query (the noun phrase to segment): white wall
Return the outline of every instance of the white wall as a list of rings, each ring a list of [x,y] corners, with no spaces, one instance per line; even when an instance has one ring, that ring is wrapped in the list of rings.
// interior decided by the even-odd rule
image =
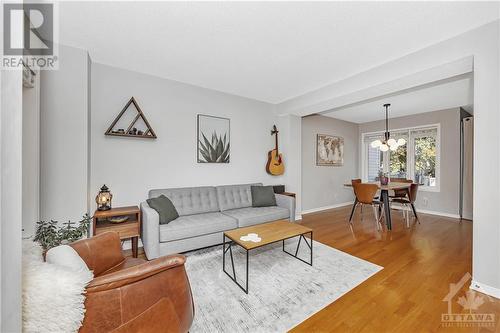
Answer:
[[[270,134],[271,127],[279,120],[274,114],[272,105],[152,76],[99,64],[93,62],[91,74],[91,119],[91,159],[92,163],[91,178],[91,197],[104,183],[109,186],[113,194],[113,205],[136,205],[145,200],[149,189],[160,188],[262,182],[266,184],[277,184],[286,182],[285,177],[272,177],[265,172],[268,151],[274,147],[274,139]],[[201,164],[196,162],[196,149],[197,114],[205,114],[231,118],[231,152],[229,164]],[[104,132],[124,106],[131,96],[135,97],[138,103],[158,137],[156,140],[105,136]]]
[[[21,246],[22,230],[22,76],[19,70],[0,71],[0,112],[0,235],[0,332],[21,332],[21,265],[22,251]]]
[[[354,178],[358,178],[358,167],[359,147],[358,124],[353,123],[319,115],[314,115],[302,118],[302,211],[311,211],[322,208],[326,208],[339,205],[348,202],[352,203],[354,199],[352,188],[345,188],[344,184]],[[340,136],[344,138],[344,166],[316,166],[316,138],[317,134],[326,134],[336,136]]]
[[[499,84],[500,69],[499,62],[499,20],[444,41],[334,84],[324,89],[304,95],[278,106],[279,110],[291,110],[292,113],[300,115],[311,105],[316,106],[334,97],[341,99],[357,91],[395,81],[408,75],[420,72],[470,56],[474,56],[474,216],[473,239],[473,287],[481,291],[489,293],[494,289],[500,296],[500,224],[500,212],[497,208],[500,202],[500,137],[498,129],[500,122],[499,93],[500,89]],[[372,95],[365,98],[380,98],[380,95]]]
[[[59,69],[54,71],[42,71],[40,80],[41,86],[41,94],[40,105],[41,109],[40,130],[41,138],[40,161],[40,218],[47,220],[53,219],[62,222],[69,220],[78,221],[87,210],[88,142],[88,76],[89,66],[87,52],[83,50],[59,45]]]
[[[35,223],[39,218],[39,193],[40,189],[39,185],[40,165],[39,161],[40,145],[40,76],[38,71],[35,77],[35,84],[33,88],[22,87],[23,109],[23,125],[22,134],[23,140],[22,157],[23,161],[22,182],[22,187],[23,197],[22,204],[23,218],[22,216],[23,237],[28,237],[34,235]]]
[[[416,207],[422,210],[447,214],[459,218],[460,178],[460,108],[451,109],[424,113],[409,116],[390,118],[390,129],[394,129],[435,124],[440,124],[440,192],[433,192],[420,190],[417,196]],[[359,129],[360,136],[365,133],[385,130],[385,120],[371,122],[360,124]],[[362,161],[360,161],[360,176],[362,173]],[[425,204],[425,199],[427,199],[427,204]]]
[[[301,135],[297,135],[296,133],[301,133],[302,119],[301,117],[293,115],[278,116],[278,121],[280,133],[280,142],[282,142],[282,151],[284,155],[284,162],[286,166],[285,178],[283,182],[286,186],[286,191],[296,193],[296,209],[295,216],[296,220],[300,220],[302,217],[301,213],[302,201],[301,165],[302,154],[301,147]]]

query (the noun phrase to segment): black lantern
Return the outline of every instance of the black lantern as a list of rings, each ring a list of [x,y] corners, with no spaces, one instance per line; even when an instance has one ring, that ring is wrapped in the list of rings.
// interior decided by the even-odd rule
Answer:
[[[108,187],[104,184],[101,188],[97,196],[96,197],[97,209],[100,211],[105,211],[111,209],[111,205],[112,195]]]

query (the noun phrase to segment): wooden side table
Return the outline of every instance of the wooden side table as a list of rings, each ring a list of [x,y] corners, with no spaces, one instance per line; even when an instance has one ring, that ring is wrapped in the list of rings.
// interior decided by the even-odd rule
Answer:
[[[123,207],[113,208],[109,210],[103,211],[96,210],[93,219],[93,235],[98,235],[102,233],[111,231],[119,233],[120,239],[131,239],[133,257],[137,258],[138,254],[138,239],[140,235],[141,225],[141,212],[139,206],[129,206]],[[108,219],[112,217],[119,217],[121,216],[128,216],[128,220],[121,223],[111,223]]]
[[[280,194],[292,197],[294,197],[295,199],[296,195],[296,194],[291,192],[284,192],[280,193]]]

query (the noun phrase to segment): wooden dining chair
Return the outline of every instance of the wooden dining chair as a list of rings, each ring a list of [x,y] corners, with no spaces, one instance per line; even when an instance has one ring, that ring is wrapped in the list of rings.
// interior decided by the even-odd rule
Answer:
[[[391,201],[401,204],[403,207],[403,216],[406,220],[406,225],[408,229],[409,227],[409,219],[410,209],[412,210],[415,217],[418,223],[420,224],[414,205],[417,196],[418,188],[419,185],[415,183],[410,184],[409,194],[409,198],[395,198]]]
[[[398,190],[394,190],[394,195],[393,195],[388,196],[392,199],[397,198],[407,198],[407,190],[405,189],[402,189]],[[402,178],[391,178],[390,180],[391,182],[406,183],[412,183],[414,182],[410,179]]]
[[[357,182],[353,182],[352,185],[353,185],[354,193],[356,197],[356,203],[353,208],[349,222],[351,223],[352,216],[358,204],[364,205],[368,205],[372,206],[374,213],[377,230],[380,230],[381,227],[380,220],[383,214],[383,212],[379,218],[378,209],[382,204],[382,203],[374,198],[378,190],[378,185],[374,184],[363,183]]]

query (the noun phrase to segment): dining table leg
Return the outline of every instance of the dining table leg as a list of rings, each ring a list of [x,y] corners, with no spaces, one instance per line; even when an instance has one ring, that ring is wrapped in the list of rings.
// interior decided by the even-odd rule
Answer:
[[[392,230],[391,217],[390,206],[389,199],[388,190],[381,190],[381,194],[382,200],[384,207],[384,211],[385,219],[388,230]]]

